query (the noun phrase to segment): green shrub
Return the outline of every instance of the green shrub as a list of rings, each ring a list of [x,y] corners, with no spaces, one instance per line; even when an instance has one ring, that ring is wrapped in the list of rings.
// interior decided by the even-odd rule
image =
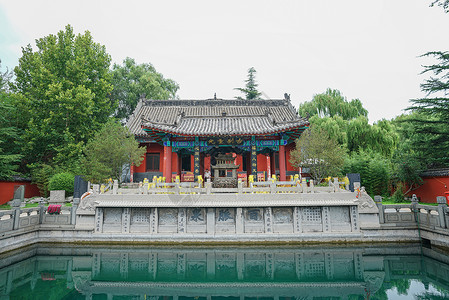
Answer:
[[[393,201],[396,203],[400,203],[404,202],[404,198],[405,196],[404,191],[404,187],[402,183],[399,183],[395,191],[392,196]]]
[[[64,173],[58,173],[52,176],[49,181],[49,185],[48,186],[49,190],[65,190],[66,192],[66,196],[70,196],[73,195],[74,189],[74,180],[75,176],[73,174],[66,172],[62,172]]]
[[[28,165],[29,169],[30,168],[32,180],[32,183],[37,185],[38,189],[39,187],[40,194],[43,198],[48,196],[49,184],[49,178],[51,178],[51,176],[55,174],[53,167],[47,164],[41,163],[37,163],[35,164]]]
[[[388,190],[390,179],[390,162],[379,154],[371,152],[361,151],[358,153],[354,153],[345,161],[344,172],[347,173],[359,173],[361,177],[361,185],[365,187],[368,194],[373,195],[388,195]]]

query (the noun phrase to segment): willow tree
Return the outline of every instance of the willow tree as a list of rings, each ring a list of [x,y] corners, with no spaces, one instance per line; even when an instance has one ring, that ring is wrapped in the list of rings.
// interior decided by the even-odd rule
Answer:
[[[339,116],[346,120],[350,120],[362,116],[367,117],[368,113],[359,99],[354,99],[349,101],[342,95],[340,91],[328,88],[325,93],[318,94],[314,95],[313,100],[300,104],[298,111],[300,115],[305,116],[307,115],[312,116],[316,115],[320,117],[328,117]]]

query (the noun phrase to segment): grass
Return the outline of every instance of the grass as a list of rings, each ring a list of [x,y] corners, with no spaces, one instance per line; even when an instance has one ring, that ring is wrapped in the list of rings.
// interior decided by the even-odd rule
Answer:
[[[4,205],[0,205],[0,210],[10,210],[11,208],[11,206],[7,204],[2,204]]]
[[[25,207],[23,208],[29,208],[38,207],[39,205],[39,203],[26,203]],[[0,210],[11,210],[12,208],[11,206],[7,204],[2,204],[4,205],[0,205]],[[64,206],[68,207],[72,207],[72,203],[65,203]],[[47,205],[44,206],[48,206],[48,203]]]
[[[383,205],[392,205],[396,204],[401,205],[410,205],[411,203],[411,201],[405,201],[405,200],[401,202],[395,202],[393,198],[393,197],[389,196],[391,197],[383,197],[382,202]],[[429,203],[419,202],[418,204],[422,205],[437,206],[439,205],[436,203]]]

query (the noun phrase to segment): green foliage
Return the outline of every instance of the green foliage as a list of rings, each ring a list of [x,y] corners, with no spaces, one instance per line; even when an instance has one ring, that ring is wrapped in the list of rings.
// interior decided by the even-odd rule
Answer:
[[[431,7],[435,6],[435,5],[443,8],[445,13],[448,13],[449,11],[449,0],[433,0],[431,4],[430,5]]]
[[[64,157],[70,160],[80,155],[79,149],[108,118],[115,111],[115,103],[108,97],[112,89],[109,67],[111,59],[103,46],[94,42],[91,35],[87,30],[84,34],[75,35],[71,26],[67,25],[63,31],[36,40],[37,51],[33,51],[31,44],[22,49],[22,56],[19,60],[19,64],[14,70],[16,79],[11,88],[20,95],[20,99],[25,101],[28,112],[25,129],[24,138],[27,142],[23,150],[27,163],[52,163],[52,159],[58,156]]]
[[[233,88],[243,93],[245,95],[245,99],[248,100],[253,100],[260,99],[261,94],[257,89],[258,85],[256,82],[255,75],[256,71],[254,67],[251,67],[248,71],[248,76],[247,80],[245,80],[246,83],[245,88]],[[240,97],[235,97],[238,99],[243,99]]]
[[[290,162],[296,167],[310,168],[310,173],[316,183],[320,183],[323,178],[330,176],[337,176],[341,174],[341,168],[343,165],[345,159],[346,153],[345,149],[339,145],[335,140],[330,138],[327,132],[320,128],[312,126],[312,127],[304,131],[300,139],[296,141],[296,149],[291,152],[291,158]]]
[[[139,147],[139,143],[135,139],[128,129],[122,126],[114,120],[109,120],[102,128],[86,145],[84,150],[85,156],[82,160],[82,164],[85,169],[86,178],[94,183],[98,183],[110,178],[121,180],[120,177],[123,165],[130,164],[140,165],[146,150],[144,147]]]
[[[11,112],[14,108],[5,103],[4,98],[8,96],[0,91],[0,110],[3,114],[0,114],[0,180],[6,180],[10,179],[12,175],[15,175],[18,168],[20,160],[22,157],[16,150],[18,142],[20,138],[19,133],[17,128],[10,123],[12,123],[10,118],[7,117],[11,115]]]
[[[11,101],[12,95],[8,92],[7,85],[11,77],[11,73],[7,71],[5,72],[0,71],[0,147],[0,180],[7,180],[11,178],[11,176],[17,174],[19,163],[22,157],[20,153],[20,146],[21,138],[19,133],[19,129],[16,125],[16,120],[15,116],[17,110]]]
[[[412,106],[407,109],[413,112],[405,121],[409,123],[409,127],[413,133],[413,140],[415,149],[420,152],[428,167],[445,167],[449,166],[449,154],[447,150],[449,147],[449,121],[449,99],[447,96],[449,92],[449,52],[430,52],[423,55],[433,57],[437,60],[436,64],[424,66],[424,71],[421,73],[431,73],[432,75],[421,86],[422,91],[427,92],[427,97],[419,99],[411,99]]]
[[[53,167],[47,164],[41,163],[35,163],[30,165],[29,166],[30,170],[33,184],[36,184],[39,189],[41,196],[46,197],[48,196],[48,190],[49,180],[52,175],[56,173]]]
[[[368,194],[373,195],[388,195],[388,191],[390,174],[390,161],[382,156],[381,154],[374,152],[359,151],[351,154],[351,156],[347,158],[343,169],[345,173],[360,173],[361,179],[361,186],[365,187]]]
[[[327,132],[329,136],[341,145],[347,148],[348,141],[347,130],[348,122],[340,116],[335,115],[331,117],[319,117],[318,115],[314,115],[309,118],[309,122],[318,128],[320,128]]]
[[[361,150],[368,151],[373,151],[381,154],[386,157],[391,157],[396,147],[398,140],[398,135],[394,130],[389,121],[385,120],[382,120],[377,123],[370,125],[367,118],[362,116],[360,116],[347,123],[346,133],[348,142],[347,147],[350,152],[356,152]]]
[[[396,187],[396,189],[392,196],[393,201],[396,203],[400,203],[404,202],[405,193],[404,192],[404,187],[402,183],[400,182]]]
[[[52,176],[49,180],[48,189],[51,190],[65,190],[66,192],[66,196],[70,196],[73,195],[74,189],[74,181],[75,177],[73,174],[66,172],[62,172],[64,173],[58,173]]]
[[[7,92],[8,90],[8,84],[10,81],[12,77],[12,73],[7,69],[5,72],[1,71],[1,58],[0,60],[0,92]]]
[[[338,90],[328,90],[323,94],[316,95],[312,101],[301,104],[299,110],[299,115],[310,115],[309,122],[327,132],[331,138],[335,140],[342,146],[348,149],[350,153],[357,152],[361,150],[378,152],[386,157],[390,157],[393,153],[398,143],[398,135],[390,121],[382,120],[372,125],[368,124],[367,111],[362,106],[360,100],[356,99],[349,102],[344,98]]]
[[[123,61],[123,65],[114,64],[112,72],[112,83],[114,87],[111,93],[110,97],[114,103],[117,102],[118,106],[115,114],[118,119],[127,119],[133,112],[138,102],[141,95],[145,94],[147,99],[152,99],[163,100],[175,98],[179,85],[174,81],[170,79],[165,79],[162,74],[157,72],[155,68],[149,63],[137,65],[133,59],[128,57]]]
[[[339,116],[346,120],[350,120],[362,116],[367,117],[368,113],[366,109],[364,109],[360,100],[358,99],[354,99],[348,102],[346,98],[342,95],[340,91],[328,88],[325,93],[315,95],[311,101],[299,105],[299,114],[303,116],[310,115],[310,116],[329,117]]]

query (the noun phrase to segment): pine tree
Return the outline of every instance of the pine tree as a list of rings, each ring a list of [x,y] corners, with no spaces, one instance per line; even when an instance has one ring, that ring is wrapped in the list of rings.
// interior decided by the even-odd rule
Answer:
[[[246,84],[245,88],[236,88],[234,89],[240,91],[245,94],[245,99],[248,100],[255,100],[260,99],[261,93],[257,90],[258,84],[256,83],[255,76],[256,70],[252,66],[248,71],[248,77],[246,81],[245,80]],[[240,97],[239,97],[235,97],[238,99],[244,99]]]
[[[449,92],[449,52],[428,52],[422,56],[434,56],[439,62],[432,65],[424,66],[424,71],[421,73],[432,73],[431,77],[424,82],[421,86],[422,91],[427,92],[427,97],[419,99],[415,99],[411,100],[412,106],[407,109],[414,112],[408,120],[412,126],[414,133],[414,147],[421,152],[429,167],[445,167],[449,166],[449,154],[447,150],[449,147],[449,100],[448,96]]]

